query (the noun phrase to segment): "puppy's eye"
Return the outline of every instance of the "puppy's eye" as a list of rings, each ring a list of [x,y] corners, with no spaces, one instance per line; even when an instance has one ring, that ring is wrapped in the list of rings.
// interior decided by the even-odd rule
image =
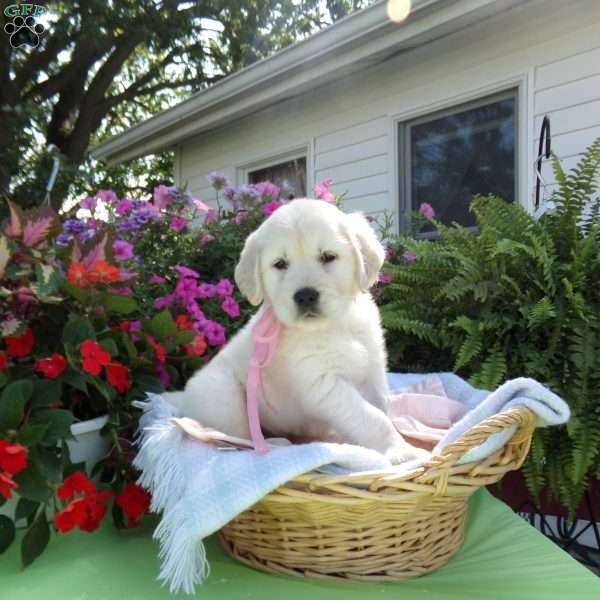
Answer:
[[[284,270],[288,268],[289,264],[285,259],[278,259],[273,265],[276,269],[280,270]]]
[[[321,264],[325,264],[333,262],[338,257],[334,253],[325,251],[321,254],[320,259]]]

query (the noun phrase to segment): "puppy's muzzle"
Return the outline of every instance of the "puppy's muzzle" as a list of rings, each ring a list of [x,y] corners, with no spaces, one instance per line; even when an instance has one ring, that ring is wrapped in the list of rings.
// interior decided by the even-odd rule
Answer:
[[[312,316],[316,316],[318,313],[318,303],[320,295],[319,291],[311,287],[305,287],[296,291],[293,297],[296,304],[301,315]]]

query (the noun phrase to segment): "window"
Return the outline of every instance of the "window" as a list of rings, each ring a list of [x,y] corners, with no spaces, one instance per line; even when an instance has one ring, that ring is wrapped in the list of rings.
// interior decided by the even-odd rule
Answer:
[[[307,193],[306,184],[306,156],[295,158],[263,168],[253,170],[248,172],[248,183],[256,183],[262,181],[269,180],[276,184],[281,188],[283,197],[289,199],[305,197]]]
[[[417,209],[425,201],[434,207],[437,219],[446,224],[456,222],[465,226],[473,226],[475,222],[474,216],[468,211],[470,202],[475,194],[495,194],[510,202],[514,201],[516,195],[517,175],[517,99],[516,90],[402,124],[399,132],[401,169],[400,183],[401,215]]]

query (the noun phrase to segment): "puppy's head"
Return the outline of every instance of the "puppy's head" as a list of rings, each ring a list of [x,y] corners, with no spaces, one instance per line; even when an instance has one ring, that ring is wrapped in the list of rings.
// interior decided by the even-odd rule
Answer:
[[[287,326],[314,326],[333,319],[341,319],[357,295],[368,290],[375,282],[384,259],[384,251],[371,227],[361,213],[345,214],[334,206],[323,201],[300,199],[289,203],[279,209],[248,237],[235,272],[236,282],[241,291],[254,306],[266,299],[272,305],[278,319]]]

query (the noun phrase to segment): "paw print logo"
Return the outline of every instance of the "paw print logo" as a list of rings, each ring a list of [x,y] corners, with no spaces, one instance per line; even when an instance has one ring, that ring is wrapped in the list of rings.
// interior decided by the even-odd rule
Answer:
[[[5,24],[4,31],[10,35],[10,43],[13,48],[17,48],[28,45],[35,49],[38,45],[40,40],[40,35],[44,32],[45,28],[42,24],[36,22],[34,16],[28,16],[24,18],[21,16],[15,16],[12,21]]]

